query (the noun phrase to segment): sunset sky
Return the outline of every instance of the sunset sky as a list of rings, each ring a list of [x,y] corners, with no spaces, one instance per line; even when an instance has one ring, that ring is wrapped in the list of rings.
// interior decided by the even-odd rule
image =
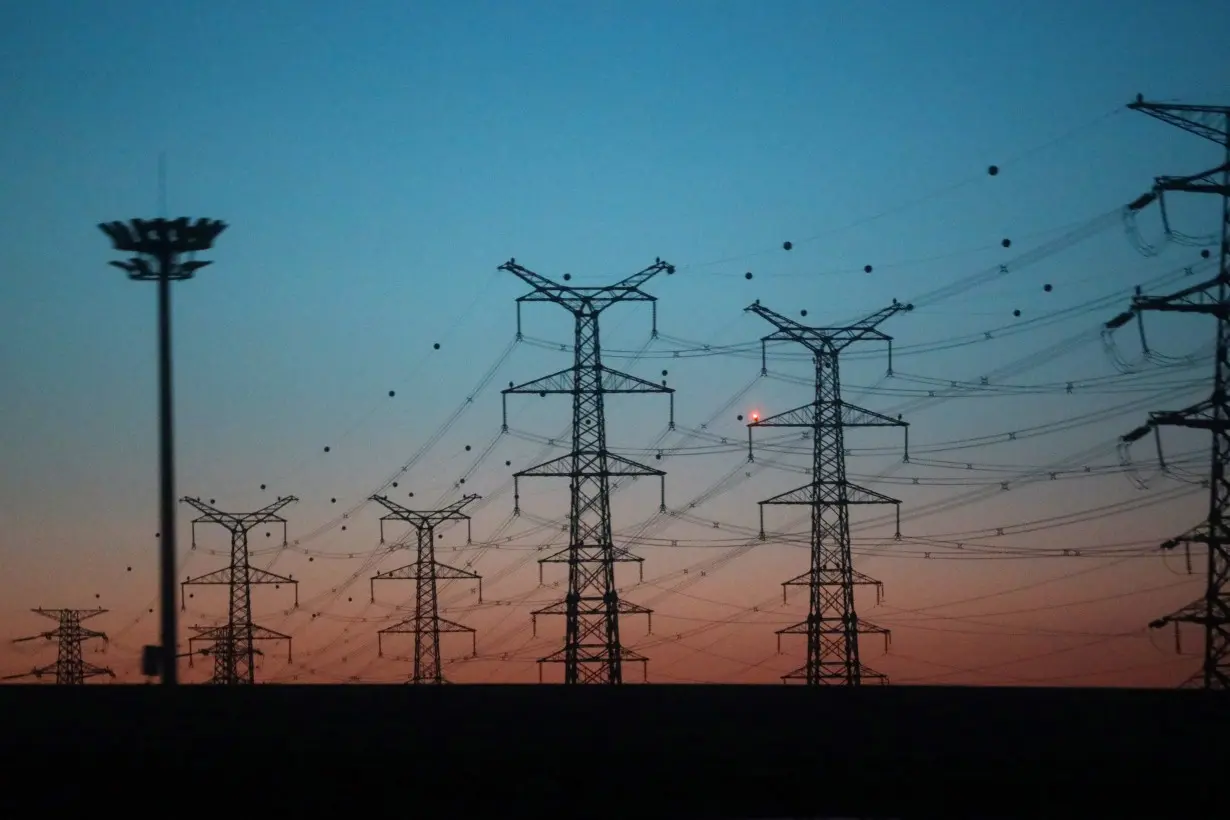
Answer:
[[[1213,325],[1207,318],[1146,317],[1147,356],[1135,324],[1104,340],[1101,325],[1127,306],[1134,286],[1162,294],[1211,276],[1217,215],[1211,199],[1168,200],[1176,240],[1166,241],[1156,205],[1128,224],[1120,211],[1162,175],[1191,174],[1222,162],[1214,145],[1124,107],[1134,98],[1230,105],[1224,50],[1230,5],[1213,2],[728,2],[301,2],[48,0],[0,8],[0,215],[0,677],[55,662],[53,645],[7,641],[55,626],[29,609],[106,607],[89,625],[111,636],[86,656],[135,683],[141,646],[156,639],[157,499],[155,287],[126,280],[97,222],[160,215],[220,218],[230,224],[197,279],[174,286],[178,496],[198,496],[229,512],[252,511],[292,493],[286,547],[279,526],[251,532],[252,564],[299,580],[299,608],[288,588],[254,587],[255,620],[294,642],[262,647],[261,681],[396,682],[410,675],[411,638],[386,637],[380,658],[375,633],[412,615],[413,582],[368,583],[373,574],[413,562],[413,551],[380,544],[375,492],[425,510],[475,492],[472,545],[458,526],[439,539],[439,560],[483,575],[483,603],[470,583],[442,587],[443,615],[477,629],[477,657],[467,636],[446,636],[447,676],[458,683],[537,681],[536,659],[562,646],[562,618],[543,618],[532,635],[530,611],[562,597],[567,571],[535,560],[565,545],[566,482],[527,478],[514,519],[511,472],[566,452],[569,399],[510,396],[502,435],[500,389],[568,366],[572,318],[555,305],[526,305],[518,343],[514,300],[528,287],[496,267],[510,258],[543,275],[587,286],[611,283],[664,258],[678,267],[644,287],[658,298],[656,339],[647,304],[614,307],[601,321],[608,365],[676,388],[673,431],[665,396],[611,397],[607,410],[611,450],[665,470],[668,515],[658,515],[656,482],[627,483],[613,495],[616,537],[645,560],[619,569],[623,596],[655,612],[620,622],[624,643],[649,657],[649,681],[772,683],[804,662],[804,639],[773,633],[806,617],[805,591],[779,586],[808,568],[806,510],[766,507],[763,542],[757,502],[807,482],[811,445],[795,431],[758,430],[751,464],[740,414],[781,412],[811,400],[812,367],[803,349],[774,345],[761,378],[759,338],[774,328],[743,309],[755,301],[808,325],[841,325],[901,299],[918,305],[882,325],[894,339],[892,377],[884,345],[860,344],[841,359],[845,400],[909,421],[910,463],[899,430],[848,432],[850,480],[901,500],[901,540],[890,507],[853,510],[855,568],[884,582],[884,599],[860,589],[858,614],[893,633],[862,640],[862,660],[897,683],[1175,686],[1198,668],[1199,633],[1147,630],[1146,624],[1201,595],[1203,555],[1160,554],[1156,544],[1199,523],[1207,505],[1208,436],[1166,431],[1164,475],[1151,438],[1123,452],[1116,441],[1155,410],[1178,409],[1208,395]],[[180,505],[181,578],[225,567],[229,536],[219,526],[201,526],[191,548],[191,508]],[[181,616],[182,632],[226,618],[225,590],[196,586]],[[206,680],[211,662],[198,660],[183,679]]]

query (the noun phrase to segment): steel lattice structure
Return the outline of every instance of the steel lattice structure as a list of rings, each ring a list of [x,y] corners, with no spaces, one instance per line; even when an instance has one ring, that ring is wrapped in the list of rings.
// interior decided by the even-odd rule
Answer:
[[[1204,647],[1202,669],[1186,681],[1183,686],[1227,690],[1230,686],[1230,485],[1226,472],[1230,461],[1230,343],[1230,107],[1149,103],[1139,96],[1129,107],[1218,144],[1223,150],[1223,162],[1216,167],[1185,177],[1156,177],[1152,191],[1138,201],[1142,206],[1156,200],[1164,207],[1165,192],[1209,193],[1222,199],[1217,273],[1212,279],[1165,296],[1136,295],[1129,310],[1107,323],[1107,329],[1119,328],[1146,310],[1202,314],[1216,318],[1216,344],[1212,396],[1184,409],[1151,413],[1147,423],[1122,437],[1127,444],[1154,433],[1161,453],[1159,427],[1174,426],[1210,431],[1213,439],[1209,484],[1209,505],[1206,519],[1189,532],[1161,544],[1167,550],[1199,543],[1207,546],[1207,583],[1202,598],[1149,624],[1155,628],[1186,623],[1204,627]]]
[[[574,363],[570,368],[503,390],[505,405],[503,430],[507,431],[506,397],[510,394],[570,394],[573,399],[571,452],[514,474],[514,513],[519,513],[519,479],[525,477],[568,478],[570,487],[569,546],[539,562],[568,564],[568,587],[564,600],[531,613],[536,625],[538,615],[563,615],[566,619],[564,648],[539,660],[540,679],[544,663],[563,663],[565,684],[589,683],[622,684],[624,661],[647,663],[647,658],[621,644],[618,616],[636,614],[651,615],[651,610],[620,598],[616,587],[615,564],[643,560],[613,542],[610,503],[610,478],[652,476],[662,480],[661,511],[665,511],[663,471],[644,466],[607,450],[604,401],[605,394],[658,393],[671,397],[671,428],[673,429],[673,389],[614,370],[602,363],[599,324],[600,313],[618,302],[651,302],[656,336],[656,298],[639,289],[658,273],[673,274],[674,266],[660,260],[642,271],[606,287],[573,287],[557,283],[521,266],[513,258],[498,269],[512,273],[532,287],[534,291],[517,299],[517,336],[521,338],[521,304],[527,302],[553,302],[570,312],[575,318]]]
[[[391,512],[381,518],[381,543],[384,543],[384,522],[394,521],[408,523],[416,530],[417,542],[416,561],[412,564],[375,575],[371,579],[371,601],[375,601],[374,586],[375,580],[412,580],[416,581],[415,610],[411,618],[378,631],[378,653],[383,655],[382,638],[388,634],[414,634],[414,663],[412,677],[408,682],[414,684],[445,684],[440,646],[440,633],[469,633],[472,638],[472,652],[476,655],[476,631],[472,628],[439,616],[437,581],[443,580],[475,580],[478,584],[478,600],[482,602],[481,577],[477,573],[443,564],[436,560],[434,546],[437,526],[450,521],[465,521],[467,525],[467,543],[471,542],[469,529],[471,518],[461,510],[480,496],[467,495],[443,509],[431,511],[416,511],[408,509],[382,496],[370,497]]]
[[[36,668],[27,673],[5,677],[11,679],[32,676],[40,679],[54,673],[56,685],[80,685],[90,678],[105,675],[115,679],[115,674],[110,668],[98,666],[84,660],[82,650],[83,642],[93,639],[107,640],[105,633],[81,626],[83,621],[105,613],[106,609],[49,609],[37,608],[30,611],[58,622],[58,628],[31,636],[15,639],[14,643],[43,639],[57,641],[58,646],[57,661],[53,664]]]
[[[206,523],[219,524],[231,532],[230,563],[226,568],[182,581],[180,598],[188,585],[220,585],[229,587],[228,617],[225,624],[212,627],[193,627],[196,632],[189,640],[189,658],[194,654],[193,646],[199,643],[209,644],[202,652],[213,657],[214,669],[210,683],[224,685],[255,684],[255,655],[261,653],[254,647],[257,641],[286,640],[290,652],[291,636],[254,624],[252,620],[251,589],[252,584],[291,585],[295,591],[295,607],[299,606],[297,581],[250,565],[248,533],[261,524],[282,524],[284,546],[286,542],[286,520],[277,513],[298,499],[293,496],[283,497],[259,510],[247,513],[229,513],[221,511],[197,498],[186,497],[181,500],[197,509],[202,515],[192,521],[194,547],[196,543],[196,525]]]
[[[868,678],[887,684],[887,678],[860,662],[858,634],[883,634],[888,641],[889,631],[857,617],[854,592],[857,585],[872,585],[881,591],[881,583],[853,569],[850,543],[849,506],[884,503],[899,506],[899,501],[849,482],[846,477],[844,429],[850,427],[900,427],[906,430],[906,458],[908,462],[908,424],[844,402],[841,397],[839,353],[851,344],[869,339],[889,343],[891,373],[891,338],[875,328],[889,317],[913,307],[894,301],[892,305],[852,325],[839,328],[808,328],[760,305],[759,301],[746,308],[779,328],[762,339],[762,374],[767,373],[764,345],[774,340],[799,343],[812,351],[815,370],[815,397],[809,404],[748,423],[749,461],[753,460],[751,429],[761,427],[802,427],[813,431],[813,474],[811,483],[760,502],[760,537],[764,540],[764,505],[802,505],[811,507],[811,563],[808,571],[782,584],[784,596],[789,586],[806,586],[809,591],[808,620],[777,631],[779,650],[781,635],[804,634],[807,638],[807,659],[805,665],[783,677],[784,681],[801,680],[810,685],[859,685]]]

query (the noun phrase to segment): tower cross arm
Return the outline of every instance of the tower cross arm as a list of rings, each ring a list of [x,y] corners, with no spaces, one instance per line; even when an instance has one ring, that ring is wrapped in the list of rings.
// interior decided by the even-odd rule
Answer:
[[[617,301],[628,299],[635,299],[652,301],[656,298],[643,292],[639,289],[656,275],[664,272],[669,275],[676,271],[674,266],[657,258],[654,263],[645,269],[626,278],[604,290],[609,291],[608,304]]]
[[[501,391],[503,395],[514,394],[558,394],[571,393],[574,389],[576,377],[576,371],[574,367],[568,367],[560,371],[519,384],[512,384]]]
[[[238,515],[224,512],[198,498],[185,496],[180,502],[188,504],[200,512],[201,516],[194,520],[193,523],[216,523],[231,528],[241,528],[248,529],[261,523],[286,523],[285,519],[278,515],[278,511],[290,504],[299,501],[295,496],[282,497],[257,511]]]
[[[1191,286],[1164,296],[1135,296],[1132,301],[1132,310],[1136,312],[1149,310],[1175,312],[1199,313],[1213,315],[1221,319],[1230,318],[1228,306],[1221,301],[1216,292],[1219,287],[1226,283],[1227,274],[1220,274],[1211,280]]]
[[[602,467],[597,451],[566,454],[515,473],[514,477],[562,477],[575,479],[601,476],[666,476],[663,471],[640,464],[622,456],[609,452],[605,453],[606,465]],[[577,464],[579,460],[580,464],[579,470]]]
[[[476,494],[468,494],[442,509],[430,511],[418,511],[409,509],[385,496],[373,495],[369,499],[380,504],[390,511],[387,515],[381,517],[381,522],[396,521],[408,523],[417,528],[428,528],[448,520],[466,521],[470,517],[462,511],[465,506],[481,497]]]
[[[540,300],[554,301],[566,306],[570,306],[565,296],[577,296],[573,288],[557,283],[550,279],[528,269],[517,263],[515,258],[499,266],[498,270],[512,273],[532,287],[533,292],[520,300],[527,300],[537,295]]]
[[[851,344],[868,339],[891,341],[890,337],[877,329],[878,325],[898,312],[907,312],[913,310],[913,305],[901,303],[895,300],[889,307],[879,310],[848,326],[837,328],[816,328],[805,326],[765,307],[758,300],[744,310],[755,313],[776,326],[778,330],[761,341],[793,341],[804,345],[815,352],[834,354]]]
[[[518,302],[533,301],[553,301],[573,312],[583,309],[597,313],[618,301],[656,301],[655,297],[639,289],[659,273],[673,274],[676,267],[659,259],[647,268],[612,285],[604,287],[574,287],[563,285],[530,270],[511,259],[497,269],[513,273],[533,288],[531,293],[518,298]]]
[[[1154,190],[1199,193],[1209,193],[1221,196],[1230,196],[1230,186],[1217,180],[1217,175],[1222,175],[1230,171],[1230,161],[1208,170],[1187,176],[1163,176],[1155,178]]]
[[[777,327],[780,332],[772,334],[782,340],[792,340],[811,346],[811,337],[812,329],[782,315],[764,306],[758,300],[744,310],[754,313]]]
[[[1135,101],[1127,106],[1131,110],[1140,112],[1166,123],[1177,127],[1221,145],[1225,145],[1230,139],[1230,106],[1216,106],[1147,102],[1139,94]],[[1214,124],[1219,116],[1221,120],[1221,126]]]

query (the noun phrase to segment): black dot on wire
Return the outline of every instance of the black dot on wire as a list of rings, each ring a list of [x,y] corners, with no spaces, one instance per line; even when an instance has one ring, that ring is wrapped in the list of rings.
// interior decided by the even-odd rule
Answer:
[[[1210,251],[1207,249],[1201,249],[1201,257],[1207,260],[1210,256]]]
[[[806,309],[804,309],[800,311],[800,315],[805,318],[808,314],[808,313]]]
[[[661,375],[665,377],[666,376],[668,375],[668,371],[664,369],[664,370],[661,371]]]
[[[440,344],[438,343],[434,343],[433,345],[433,349],[438,350],[440,349]]]
[[[1052,292],[1053,288],[1054,287],[1050,284],[1045,284],[1043,288],[1045,292]]]
[[[570,281],[572,277],[570,273],[565,273],[563,276],[564,281]]]
[[[210,502],[209,502],[211,505],[215,503],[215,499],[210,499]]]
[[[464,484],[466,483],[466,479],[465,478],[461,478],[459,481],[460,484]]]
[[[1001,242],[1002,247],[1007,248],[1011,247],[1011,240],[1005,237]]]
[[[745,273],[745,279],[750,280],[753,278],[753,275],[750,271]]]
[[[871,273],[873,269],[874,268],[870,265],[865,265],[863,269],[865,273]]]
[[[739,421],[743,421],[744,417],[741,413],[737,416],[737,420]]]
[[[395,391],[393,390],[388,391],[388,397],[394,397],[395,395]]]
[[[505,466],[511,466],[511,462],[510,460],[506,460],[505,464],[507,465]]]
[[[999,173],[999,169],[997,165],[990,165],[987,172],[991,176],[995,176]]]
[[[261,484],[260,487],[261,490],[265,490],[266,489],[266,485],[265,484]]]
[[[785,241],[782,246],[784,250],[789,251],[792,249],[793,245],[791,241]]]
[[[328,453],[329,451],[330,453],[330,446],[324,446],[324,452]]]
[[[662,455],[663,454],[659,453],[655,455],[656,460],[660,460],[662,459]]]
[[[471,451],[471,445],[465,445],[465,451]]]
[[[336,503],[336,498],[334,497],[335,498],[331,498],[331,503]]]
[[[392,487],[397,488],[398,486],[398,482],[394,481],[393,483],[392,481]]]
[[[1017,309],[1013,311],[1013,316],[1016,317],[1020,317],[1021,313],[1022,312],[1018,309]]]
[[[408,497],[414,497],[414,492],[409,492],[408,495]]]

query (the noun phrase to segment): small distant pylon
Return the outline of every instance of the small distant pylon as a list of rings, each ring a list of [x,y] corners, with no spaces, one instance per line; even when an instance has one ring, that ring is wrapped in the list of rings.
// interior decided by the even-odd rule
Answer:
[[[763,344],[769,341],[792,341],[807,347],[813,354],[815,370],[815,398],[810,404],[748,423],[748,460],[752,461],[752,427],[803,427],[812,430],[813,446],[812,482],[760,502],[760,538],[764,539],[764,504],[811,506],[811,565],[807,572],[784,583],[783,588],[793,585],[806,586],[810,594],[807,620],[778,631],[778,643],[783,634],[804,634],[807,639],[807,659],[805,665],[783,677],[783,681],[802,680],[808,685],[857,686],[869,679],[886,685],[887,678],[860,662],[858,634],[883,634],[887,642],[890,631],[858,618],[853,591],[856,585],[873,585],[879,593],[881,583],[853,569],[849,522],[850,505],[891,504],[899,507],[899,501],[848,481],[845,466],[844,428],[852,427],[888,426],[905,428],[908,454],[908,424],[849,404],[840,398],[839,353],[855,341],[875,340],[891,342],[891,338],[875,328],[897,312],[912,310],[912,305],[894,303],[852,325],[839,328],[813,328],[799,324],[756,303],[746,308],[779,328],[762,339],[762,374],[768,371],[763,362]]]
[[[196,498],[186,497],[182,500],[203,514],[192,521],[194,547],[196,525],[202,523],[220,524],[231,532],[230,564],[226,568],[183,581],[181,585],[181,602],[184,588],[190,585],[226,585],[230,591],[227,623],[213,627],[194,627],[196,634],[189,639],[189,659],[194,653],[191,648],[198,643],[210,644],[201,654],[211,655],[214,661],[213,684],[240,685],[255,683],[255,656],[260,653],[254,646],[255,641],[282,640],[287,642],[289,656],[291,637],[252,623],[251,584],[292,585],[295,591],[295,607],[299,604],[297,583],[294,579],[251,566],[248,545],[248,531],[262,524],[275,523],[283,526],[283,544],[286,543],[286,521],[277,511],[299,499],[288,495],[257,511],[248,513],[225,513]]]
[[[115,679],[115,674],[110,668],[97,666],[84,660],[81,647],[85,641],[93,639],[107,640],[105,633],[83,627],[82,622],[108,611],[100,608],[87,610],[75,609],[49,609],[37,608],[30,611],[59,622],[58,628],[34,635],[16,639],[12,642],[18,643],[40,639],[56,640],[58,644],[57,660],[54,664],[35,668],[29,672],[4,678],[8,680],[31,676],[38,678],[54,673],[56,685],[80,685],[90,678],[105,675]]]
[[[461,510],[480,496],[467,495],[443,509],[430,511],[412,511],[381,495],[370,498],[391,511],[381,518],[381,540],[383,544],[385,521],[408,522],[417,532],[417,554],[415,563],[375,575],[371,579],[371,598],[374,603],[374,581],[379,580],[414,580],[416,584],[415,611],[412,617],[394,625],[378,631],[378,653],[383,655],[382,638],[388,634],[412,634],[414,638],[414,663],[412,676],[408,682],[414,684],[445,684],[440,647],[440,633],[469,633],[472,639],[472,651],[476,656],[476,631],[472,628],[439,616],[437,580],[476,580],[478,585],[478,601],[482,601],[481,577],[477,573],[440,563],[434,557],[435,528],[446,521],[465,521],[467,525],[467,543],[471,542],[469,529],[471,518]]]

